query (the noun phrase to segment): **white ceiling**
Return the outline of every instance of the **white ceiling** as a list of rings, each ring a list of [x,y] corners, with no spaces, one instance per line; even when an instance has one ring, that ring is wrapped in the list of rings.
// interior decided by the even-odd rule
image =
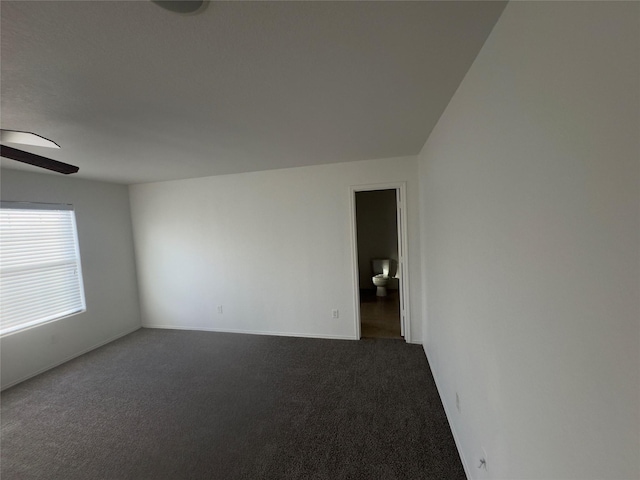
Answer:
[[[81,167],[75,176],[124,183],[136,183],[417,154],[464,76],[503,9],[505,2],[432,2],[212,2],[203,12],[188,17],[170,13],[147,1],[1,1],[1,128],[37,132],[61,145],[61,150],[14,146]],[[3,158],[2,167],[40,170]]]

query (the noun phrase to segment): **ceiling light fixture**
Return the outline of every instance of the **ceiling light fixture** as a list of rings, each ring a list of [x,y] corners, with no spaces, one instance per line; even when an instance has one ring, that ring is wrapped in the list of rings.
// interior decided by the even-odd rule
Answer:
[[[36,134],[30,132],[0,129],[0,141],[2,142],[22,144],[36,146],[59,149],[60,147],[58,144],[48,139]]]
[[[169,11],[180,14],[186,15],[199,13],[205,9],[208,2],[207,0],[151,0],[151,2]]]
[[[45,157],[29,152],[17,149],[4,145],[0,145],[0,156],[9,159],[65,174],[77,173],[79,167]],[[60,149],[58,144],[42,136],[30,132],[2,129],[0,132],[0,139],[2,142],[22,144],[33,146]]]

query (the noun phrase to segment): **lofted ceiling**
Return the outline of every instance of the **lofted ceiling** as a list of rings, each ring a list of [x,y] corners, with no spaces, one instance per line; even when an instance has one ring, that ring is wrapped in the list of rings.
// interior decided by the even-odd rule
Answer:
[[[147,1],[2,1],[0,5],[1,27],[0,128],[35,132],[60,144],[61,150],[14,146],[80,167],[80,177],[128,184],[418,154],[505,6],[505,2],[479,1],[243,2],[212,2],[196,15],[178,15]],[[2,167],[45,171],[2,158]]]

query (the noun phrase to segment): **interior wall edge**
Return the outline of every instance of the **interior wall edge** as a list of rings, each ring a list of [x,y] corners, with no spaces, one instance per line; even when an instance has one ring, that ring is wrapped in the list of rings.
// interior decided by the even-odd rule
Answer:
[[[464,450],[462,449],[462,445],[459,434],[455,428],[450,410],[448,404],[444,401],[446,397],[443,394],[443,386],[435,370],[430,368],[438,393],[440,399],[447,418],[448,423],[454,439],[457,451],[459,455],[466,475],[468,479],[476,478],[470,473],[473,471],[464,454]],[[428,348],[426,342],[422,346],[429,365],[431,367],[431,362]]]
[[[103,346],[116,340],[132,333],[143,327],[137,325],[136,327],[120,333],[104,341],[98,343],[69,356],[60,361],[58,361],[43,368],[35,372],[18,379],[6,385],[3,385],[0,391],[4,391],[29,379],[54,368]]]
[[[250,335],[275,336],[305,338],[327,339],[342,340],[360,340],[351,336],[336,335],[316,334],[301,332],[283,332],[269,331],[249,330],[212,328],[196,326],[179,326],[152,324],[143,324],[141,328],[174,330],[197,331],[222,333],[245,334]]]

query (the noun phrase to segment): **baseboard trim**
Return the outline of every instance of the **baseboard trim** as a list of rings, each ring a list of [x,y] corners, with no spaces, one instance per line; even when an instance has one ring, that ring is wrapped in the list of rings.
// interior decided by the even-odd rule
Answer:
[[[450,429],[451,429],[455,444],[461,460],[465,474],[468,480],[473,480],[470,467],[461,448],[459,437],[452,423],[452,417],[446,403],[441,389],[439,380],[433,368],[431,368],[432,363],[427,350],[426,345],[423,344],[423,348],[426,357],[440,397]]]
[[[311,338],[331,339],[342,340],[359,340],[353,336],[328,335],[318,334],[283,332],[267,331],[250,330],[228,329],[214,328],[190,326],[175,326],[169,325],[143,324],[142,328],[170,329],[175,330],[206,331],[224,333],[232,333],[258,335],[277,336]]]
[[[18,384],[67,362],[82,355],[114,341],[138,330],[142,327],[137,325],[135,328],[118,334],[104,341],[82,350],[79,352],[67,357],[60,361],[49,365],[33,373],[23,377],[9,384],[2,386],[1,391],[3,391]]]

